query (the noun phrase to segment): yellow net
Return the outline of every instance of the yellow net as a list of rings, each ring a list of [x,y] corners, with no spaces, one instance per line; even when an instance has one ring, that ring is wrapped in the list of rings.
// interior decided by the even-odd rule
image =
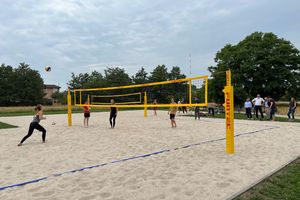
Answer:
[[[78,89],[73,89],[73,106],[83,106],[86,102],[95,107],[110,107],[110,99],[114,99],[116,103],[116,107],[125,108],[134,107],[138,108],[157,107],[169,107],[176,106],[174,107],[185,106],[189,107],[194,106],[207,106],[208,100],[208,76],[200,76],[189,78],[156,82],[141,84],[110,87],[100,88]],[[175,100],[176,104],[171,104],[171,99]]]
[[[111,104],[110,101],[113,98],[117,105],[126,104],[139,104],[143,103],[142,92],[138,92],[136,93],[123,94],[113,95],[91,95],[90,98],[90,104],[93,105],[104,105]]]

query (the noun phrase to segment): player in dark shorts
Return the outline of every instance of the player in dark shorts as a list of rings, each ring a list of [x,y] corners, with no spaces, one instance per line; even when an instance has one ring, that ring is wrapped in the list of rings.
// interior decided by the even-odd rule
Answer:
[[[276,103],[273,98],[268,97],[270,105],[269,108],[270,109],[269,120],[270,120],[274,121],[274,117],[277,110]]]
[[[84,126],[87,127],[88,127],[89,120],[90,116],[90,106],[87,104],[90,102],[86,101],[85,100],[85,105],[83,106],[84,114]]]
[[[43,127],[39,124],[40,120],[46,119],[47,118],[43,117],[43,109],[42,105],[38,104],[35,108],[35,115],[32,122],[30,124],[29,128],[28,133],[21,141],[18,145],[18,146],[22,146],[23,142],[33,134],[34,129],[40,130],[38,131],[42,132],[42,139],[43,143],[45,143],[46,135],[46,131],[44,127]]]
[[[195,120],[198,119],[200,120],[200,108],[201,107],[197,106],[195,108]],[[198,97],[195,97],[195,103],[198,104],[200,103],[200,99],[199,101]]]
[[[112,129],[113,128],[115,127],[115,122],[117,115],[118,110],[117,107],[113,106],[114,104],[115,106],[115,102],[114,99],[111,99],[111,101],[112,107],[111,105],[110,110],[110,114],[109,121]]]
[[[171,106],[169,111],[168,114],[170,114],[170,117],[172,128],[176,128],[178,126],[176,125],[175,116],[177,111],[177,107],[173,106],[175,107]],[[176,104],[173,98],[171,100],[171,104]]]

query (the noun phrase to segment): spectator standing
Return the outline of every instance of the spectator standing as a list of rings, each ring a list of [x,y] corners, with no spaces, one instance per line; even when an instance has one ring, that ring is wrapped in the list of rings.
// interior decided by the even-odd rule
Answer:
[[[250,100],[250,98],[247,98],[244,104],[244,106],[247,118],[250,119],[252,119],[252,113],[251,112],[253,104],[252,103]]]
[[[292,97],[289,104],[289,110],[287,114],[289,119],[290,120],[294,120],[294,115],[297,105],[296,101],[294,97]]]
[[[262,110],[262,107],[264,103],[264,99],[260,97],[260,94],[257,94],[257,97],[252,100],[253,104],[254,104],[254,108],[256,116],[256,119],[258,119],[258,111],[259,111],[261,116],[260,120],[262,120],[264,117]]]
[[[270,107],[269,109],[270,102],[269,101],[269,97],[265,97],[264,100],[265,101],[264,104],[264,111],[267,117],[269,116],[270,112]]]
[[[270,111],[269,120],[270,120],[274,121],[275,117],[275,114],[277,110],[276,103],[274,99],[270,98],[268,99],[270,103],[269,109],[270,107]]]

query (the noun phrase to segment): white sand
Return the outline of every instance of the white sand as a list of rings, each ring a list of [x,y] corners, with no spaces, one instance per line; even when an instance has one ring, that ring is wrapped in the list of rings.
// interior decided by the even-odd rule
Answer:
[[[46,177],[50,178],[39,182],[0,191],[0,200],[26,199],[30,200],[39,199],[53,200],[58,199],[86,200],[93,199],[125,200],[136,199],[168,199],[172,200],[199,199],[223,199],[227,198],[253,183],[288,161],[300,155],[300,124],[294,123],[283,123],[252,121],[242,121],[236,120],[235,129],[235,134],[244,133],[279,126],[280,128],[262,131],[252,134],[240,136],[235,139],[236,153],[230,156],[225,153],[225,140],[218,141],[182,149],[174,150],[174,148],[225,137],[224,119],[203,119],[196,121],[191,117],[177,117],[178,128],[172,129],[166,112],[159,112],[156,118],[151,111],[148,118],[143,118],[143,111],[122,111],[117,118],[117,124],[115,129],[109,129],[108,113],[91,113],[90,128],[83,128],[83,114],[73,114],[73,127],[67,128],[67,115],[49,115],[46,120],[40,123],[47,129],[47,144],[41,144],[41,134],[36,131],[21,147],[17,147],[18,143],[26,133],[32,117],[1,117],[0,121],[20,126],[15,129],[0,129],[0,187]],[[110,164],[100,167],[73,173],[67,173],[62,176],[54,177],[53,174],[139,155],[158,151],[171,148],[173,150],[148,157]],[[51,125],[54,120],[55,126]]]

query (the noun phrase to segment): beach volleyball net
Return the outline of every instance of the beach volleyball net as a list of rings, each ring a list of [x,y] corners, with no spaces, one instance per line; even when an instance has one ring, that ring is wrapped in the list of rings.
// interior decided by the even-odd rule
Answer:
[[[72,106],[83,106],[87,104],[93,107],[110,107],[111,98],[115,100],[116,107],[125,108],[135,107],[137,108],[160,107],[169,107],[173,106],[177,107],[182,106],[192,107],[197,106],[207,106],[208,100],[208,76],[198,76],[196,77],[163,81],[132,85],[99,88],[77,89],[73,89],[73,99]],[[177,104],[171,104],[171,99],[173,98]]]
[[[113,98],[117,105],[124,105],[129,104],[127,105],[135,104],[139,104],[143,103],[144,93],[145,92],[137,92],[137,93],[119,94],[98,95],[90,95],[90,104],[93,105],[104,105],[111,104],[111,98],[112,100]]]

